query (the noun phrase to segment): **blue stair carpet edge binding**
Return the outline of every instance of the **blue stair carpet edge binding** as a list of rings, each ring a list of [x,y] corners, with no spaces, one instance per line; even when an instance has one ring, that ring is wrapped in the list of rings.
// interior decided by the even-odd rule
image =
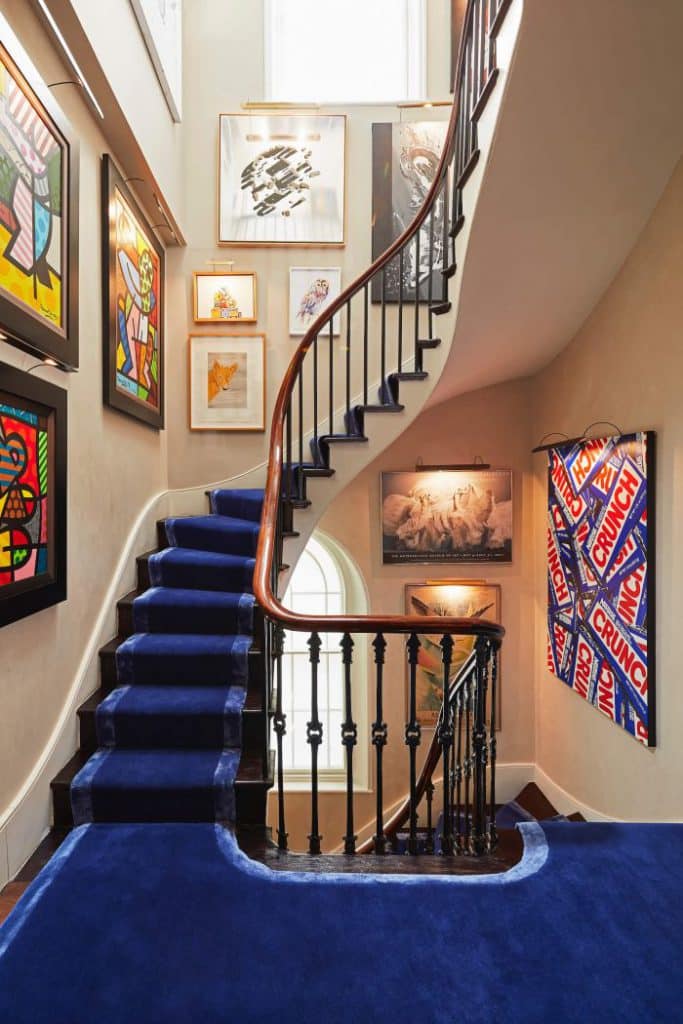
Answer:
[[[211,514],[170,518],[164,521],[169,547],[149,557],[150,588],[134,599],[132,613],[134,633],[116,649],[117,685],[96,710],[98,748],[73,779],[71,801],[75,826],[91,822],[219,822],[232,825],[235,820],[235,781],[239,766],[242,740],[242,715],[248,684],[248,657],[254,630],[253,569],[264,491],[253,489],[217,489],[210,494]]]

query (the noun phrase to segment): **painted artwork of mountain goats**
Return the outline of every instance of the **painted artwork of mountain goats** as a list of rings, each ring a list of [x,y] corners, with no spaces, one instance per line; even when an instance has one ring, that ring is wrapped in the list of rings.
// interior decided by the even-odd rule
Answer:
[[[476,469],[382,473],[381,480],[383,564],[433,563],[512,562],[513,507],[512,502],[512,471],[504,469]]]

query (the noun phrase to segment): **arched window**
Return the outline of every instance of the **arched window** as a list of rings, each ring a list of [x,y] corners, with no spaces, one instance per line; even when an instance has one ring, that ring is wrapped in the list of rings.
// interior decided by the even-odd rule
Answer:
[[[310,538],[292,574],[283,602],[286,607],[300,614],[328,615],[365,612],[367,608],[364,585],[358,569],[344,550],[332,539],[317,531]],[[286,631],[282,664],[282,701],[287,725],[283,745],[283,760],[289,786],[305,787],[310,776],[311,752],[307,739],[307,724],[311,717],[311,670],[308,632]],[[323,726],[323,738],[317,759],[322,787],[333,788],[345,782],[344,748],[341,743],[341,726],[344,715],[343,675],[340,643],[341,634],[321,634],[320,662],[318,668],[318,714]],[[355,636],[353,679],[353,715],[359,727],[358,763],[358,783],[367,785],[367,753],[359,738],[367,734],[367,699],[366,694],[367,646]]]

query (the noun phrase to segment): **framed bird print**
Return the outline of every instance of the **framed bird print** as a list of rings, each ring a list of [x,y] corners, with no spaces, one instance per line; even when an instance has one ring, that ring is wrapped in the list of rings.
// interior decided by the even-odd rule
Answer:
[[[226,325],[236,323],[255,323],[257,319],[256,304],[256,273],[249,272],[198,271],[193,273],[193,300],[194,322],[200,324]]]
[[[70,369],[78,368],[78,146],[69,124],[5,19],[0,14],[0,329],[13,343]]]
[[[67,492],[67,394],[65,390],[12,367],[0,364],[0,627],[66,600]]]
[[[343,246],[345,222],[345,144],[346,120],[344,115],[274,114],[245,113],[241,114],[221,114],[219,120],[218,239],[219,245],[242,246]]]
[[[105,155],[102,161],[104,341],[104,402],[112,407],[158,429],[164,426],[164,249],[154,235],[152,229],[109,156]]]
[[[341,268],[326,268],[292,267],[290,271],[289,327],[290,335],[304,335],[309,327],[341,292]],[[340,332],[340,317],[337,313],[333,319],[333,334],[337,336]]]

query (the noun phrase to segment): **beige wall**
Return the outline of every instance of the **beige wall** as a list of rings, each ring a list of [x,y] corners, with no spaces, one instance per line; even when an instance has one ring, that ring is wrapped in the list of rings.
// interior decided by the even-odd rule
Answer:
[[[217,173],[218,115],[222,112],[240,112],[240,103],[263,99],[263,24],[261,3],[238,0],[193,0],[185,5],[185,90],[184,94],[185,170],[185,227],[189,248],[169,253],[169,348],[167,368],[167,396],[173,414],[168,423],[170,452],[169,477],[171,486],[184,486],[219,480],[257,465],[265,459],[267,433],[232,435],[219,432],[188,432],[187,333],[211,333],[207,328],[192,326],[191,282],[193,270],[207,269],[207,260],[235,260],[235,268],[257,271],[259,320],[246,330],[265,333],[267,348],[267,423],[285,369],[299,340],[288,336],[288,283],[290,266],[342,266],[342,285],[349,284],[371,261],[371,123],[399,120],[396,106],[328,108],[333,113],[347,113],[347,226],[345,249],[222,248],[217,246]],[[433,98],[448,98],[449,44],[449,9],[448,0],[428,0],[428,91]],[[426,112],[404,112],[404,117],[447,117],[448,107]]]
[[[166,436],[102,406],[102,317],[100,227],[100,155],[107,147],[77,92],[63,90],[59,99],[80,140],[80,372],[68,376],[56,370],[37,370],[40,376],[69,389],[68,601],[1,629],[0,676],[0,818],[40,758],[65,703],[124,542],[141,507],[151,495],[166,486]],[[2,10],[47,82],[62,79],[67,76],[25,0],[3,0]],[[37,361],[4,343],[0,347],[0,360],[26,369]]]
[[[502,584],[502,616],[506,632],[502,661],[502,728],[499,736],[498,757],[500,763],[528,763],[534,761],[533,634],[531,629],[533,545],[531,452],[532,422],[530,381],[516,381],[475,392],[437,406],[420,415],[406,432],[352,482],[327,510],[319,524],[321,530],[342,544],[354,557],[367,585],[371,611],[403,614],[405,583],[439,579],[481,579]],[[431,464],[471,462],[477,454],[494,466],[513,468],[514,536],[513,564],[505,565],[390,566],[381,564],[379,473],[386,470],[412,469],[418,457]],[[403,738],[405,719],[405,658],[395,640],[387,650],[385,701],[390,740],[386,752],[385,806],[390,806],[407,792],[407,756]],[[321,797],[321,829],[328,850],[337,845],[344,831],[344,795],[325,792]],[[288,827],[292,847],[302,849],[309,829],[310,795],[293,792],[287,796]],[[356,804],[357,828],[367,824],[374,816],[374,793],[359,796]],[[374,675],[368,672],[368,697],[372,703]],[[423,751],[429,743],[432,732],[423,731]]]
[[[548,673],[544,666],[546,588],[545,575],[545,460],[535,456],[534,514],[536,635],[534,663],[536,674],[536,756],[541,768],[578,799],[604,813],[631,819],[683,816],[683,749],[680,739],[683,728],[683,695],[678,649],[683,603],[683,529],[680,511],[683,501],[683,417],[681,394],[683,367],[681,284],[683,277],[683,162],[679,164],[651,218],[625,264],[572,343],[537,379],[534,388],[536,439],[553,429],[576,437],[592,421],[608,418],[625,430],[654,429],[657,433],[656,531],[657,535],[657,749],[645,749]]]

